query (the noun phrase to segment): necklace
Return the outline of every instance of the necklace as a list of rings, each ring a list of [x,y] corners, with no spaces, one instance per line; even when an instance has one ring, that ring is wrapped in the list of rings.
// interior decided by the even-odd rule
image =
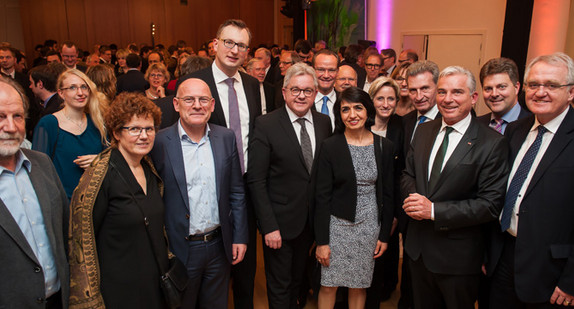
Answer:
[[[154,100],[159,98],[159,96],[156,96],[151,93],[149,89],[147,90],[146,91],[147,95],[152,99]]]
[[[83,119],[83,115],[82,114],[82,118],[79,124],[71,119],[67,114],[65,109],[63,113],[67,120],[68,120],[72,123],[76,125],[79,129],[83,129],[84,123]]]

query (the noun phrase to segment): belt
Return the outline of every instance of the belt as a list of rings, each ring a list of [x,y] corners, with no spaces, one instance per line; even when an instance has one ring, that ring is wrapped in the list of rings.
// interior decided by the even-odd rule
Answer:
[[[216,229],[206,233],[202,234],[196,234],[187,236],[185,239],[189,241],[199,241],[208,242],[213,240],[219,236],[220,236],[221,232],[221,227],[216,228]]]

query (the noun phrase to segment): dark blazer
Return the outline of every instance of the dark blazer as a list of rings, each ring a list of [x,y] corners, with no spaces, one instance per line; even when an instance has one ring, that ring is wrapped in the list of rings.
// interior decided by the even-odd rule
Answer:
[[[149,83],[145,79],[143,73],[137,70],[129,70],[128,72],[122,75],[117,78],[117,93],[128,92],[138,92],[142,93],[149,87]]]
[[[278,109],[286,105],[285,104],[285,103],[282,91],[284,81],[284,77],[281,77],[275,84],[275,92],[274,101],[275,109]]]
[[[45,286],[43,273],[40,265],[28,242],[4,202],[0,200],[0,278],[0,308],[35,308],[40,305],[36,301],[45,299]],[[42,153],[25,149],[21,150],[31,162],[32,166],[29,177],[39,202],[42,213],[47,234],[52,248],[61,287],[63,307],[67,308],[69,292],[69,269],[67,259],[67,231],[69,216],[68,199],[59,179],[55,169],[49,157]]]
[[[413,134],[418,118],[417,110],[416,109],[403,116],[402,120],[404,128],[404,144],[403,153],[406,155],[410,147],[411,142],[413,137]],[[442,117],[439,111],[435,119],[441,119]]]
[[[160,129],[163,129],[172,125],[178,121],[179,117],[179,113],[175,111],[173,103],[174,95],[168,95],[168,96],[154,100],[153,101],[160,109],[162,113],[161,116],[161,120]]]
[[[178,86],[185,80],[189,78],[198,78],[207,83],[210,89],[212,97],[215,99],[215,109],[208,122],[222,126],[227,126],[225,115],[222,109],[222,103],[218,93],[213,74],[212,67],[210,66],[206,68],[192,73],[182,77],[178,80]],[[250,117],[249,126],[249,135],[251,135],[253,131],[253,125],[257,116],[261,115],[261,101],[258,80],[251,76],[240,71],[240,73],[248,105]]]
[[[58,93],[55,93],[46,104],[44,108],[41,113],[41,117],[46,116],[44,115],[52,114],[62,109],[63,107],[63,100]]]
[[[478,121],[488,126],[490,123],[492,115],[492,113],[487,113],[487,114],[477,117]],[[524,118],[528,116],[533,115],[528,110],[522,107],[517,120]]]
[[[265,82],[263,84],[265,97],[266,107],[266,112],[268,113],[276,109],[275,104],[275,88],[271,83]]]
[[[280,231],[282,239],[289,240],[296,238],[301,233],[308,222],[309,204],[309,197],[308,190],[311,177],[306,167],[300,144],[285,107],[259,117],[256,121],[254,132],[249,145],[250,163],[248,164],[247,181],[261,233],[265,235],[276,230]],[[328,116],[312,111],[315,134],[315,158],[320,151],[322,141],[331,134],[330,120]]]
[[[318,245],[329,244],[329,228],[331,215],[354,222],[356,213],[357,193],[357,185],[356,176],[350,151],[344,134],[335,134],[324,141],[317,160],[316,175],[314,221],[315,240]],[[383,242],[389,241],[393,218],[394,208],[394,171],[393,167],[395,152],[393,143],[387,139],[373,134],[374,151],[378,173],[376,184],[376,195],[379,215],[378,219],[381,224],[379,235],[379,240]]]
[[[232,244],[247,244],[248,240],[247,221],[244,186],[234,134],[230,129],[215,125],[210,125],[209,135],[215,166],[216,185],[220,222],[224,247],[228,261],[232,263]],[[171,251],[185,263],[188,259],[189,245],[185,237],[189,236],[189,216],[195,215],[190,212],[186,178],[180,137],[178,133],[178,127],[177,123],[157,133],[154,147],[150,154],[157,170],[164,182],[165,190],[163,198],[165,205],[165,226],[169,241]]]
[[[515,290],[520,301],[537,303],[548,302],[556,286],[570,295],[574,294],[574,225],[572,221],[574,217],[574,209],[572,205],[572,191],[574,187],[574,110],[569,106],[567,114],[543,156],[529,184],[520,206],[518,228],[515,248],[514,273]],[[510,161],[513,162],[534,123],[534,115],[509,123],[505,133],[510,143]],[[501,255],[504,243],[502,235],[499,231],[493,241],[493,253],[488,268],[491,272],[495,267]]]
[[[434,273],[453,275],[479,274],[486,255],[485,238],[481,227],[486,223],[497,220],[503,206],[508,174],[508,145],[506,139],[495,131],[479,123],[472,117],[469,127],[445,165],[435,188],[430,192],[428,187],[429,159],[432,148],[442,123],[440,119],[421,124],[417,130],[410,150],[406,158],[406,166],[401,179],[401,189],[404,198],[411,193],[418,193],[427,197],[434,205],[434,221],[409,219],[407,230],[407,240],[405,248],[409,257],[416,261],[421,255],[428,270]]]

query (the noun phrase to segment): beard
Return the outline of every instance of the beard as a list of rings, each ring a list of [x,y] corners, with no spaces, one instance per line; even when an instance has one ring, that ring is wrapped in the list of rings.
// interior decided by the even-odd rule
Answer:
[[[14,155],[17,153],[24,138],[21,133],[0,133],[0,157],[9,157]]]

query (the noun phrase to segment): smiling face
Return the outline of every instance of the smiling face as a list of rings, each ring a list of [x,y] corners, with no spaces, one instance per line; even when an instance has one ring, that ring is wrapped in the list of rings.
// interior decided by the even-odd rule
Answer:
[[[80,89],[83,87],[88,87],[85,81],[79,77],[73,74],[69,74],[62,82],[62,87],[58,89],[58,93],[64,101],[65,105],[71,108],[78,109],[83,109],[86,105],[88,101],[90,95],[90,91]],[[76,89],[70,89],[70,87],[74,88]]]
[[[316,72],[319,86],[319,90],[322,94],[326,95],[330,93],[334,86],[336,76],[338,71],[337,64],[337,59],[334,55],[321,54],[316,57],[314,64],[314,68]]]
[[[213,46],[216,53],[215,62],[219,69],[229,76],[234,75],[247,58],[248,50],[242,52],[237,45],[236,45],[231,48],[227,48],[224,44],[224,40],[230,40],[238,44],[242,44],[249,47],[249,35],[247,29],[242,29],[232,25],[230,25],[222,29],[222,31],[219,38],[214,39]]]
[[[436,98],[439,110],[446,124],[453,125],[466,117],[470,112],[477,100],[478,96],[476,92],[471,93],[467,82],[469,78],[463,74],[452,74],[447,76],[439,78],[438,84],[437,97]]]
[[[282,89],[284,98],[286,103],[286,106],[292,111],[299,117],[303,117],[309,110],[313,104],[317,92],[314,84],[313,77],[307,74],[303,75],[294,76],[290,79],[289,84]],[[292,91],[295,89],[299,89],[300,93],[297,95],[293,95]],[[311,90],[311,95],[306,96],[304,92],[309,89]]]
[[[265,79],[265,65],[262,61],[258,60],[258,61],[253,62],[252,66],[247,70],[247,73],[252,76],[256,78],[260,83],[263,83]]]
[[[114,136],[117,141],[118,148],[125,158],[131,158],[138,162],[146,155],[150,152],[153,147],[155,138],[155,130],[148,132],[144,128],[138,136],[134,136],[129,133],[128,130],[122,129],[118,132],[114,132]],[[129,122],[124,125],[124,127],[128,127],[153,128],[155,124],[153,118],[150,116],[146,117],[134,115]]]
[[[357,74],[355,70],[350,66],[346,65],[342,65],[339,70],[336,76],[335,86],[335,90],[340,93],[341,92],[348,88],[357,86]]]
[[[377,113],[377,117],[381,119],[387,119],[394,113],[396,106],[398,100],[397,95],[392,87],[388,86],[383,86],[375,95],[373,98],[373,102]]]
[[[430,72],[424,72],[414,76],[410,76],[407,78],[408,82],[409,96],[415,107],[421,114],[424,114],[432,108],[436,103],[436,93],[437,85],[434,83],[432,75]]]
[[[75,46],[69,47],[67,45],[63,45],[62,47],[61,56],[64,64],[69,68],[74,68],[77,62],[77,51]]]
[[[497,73],[499,74],[494,74],[484,77],[482,88],[484,100],[495,116],[495,118],[500,118],[510,111],[514,107],[517,102],[517,96],[519,91],[520,83],[513,84],[508,74],[506,73]]]
[[[347,130],[362,130],[365,126],[366,121],[368,116],[366,107],[361,103],[348,102],[344,100],[341,103],[341,119]]]
[[[189,133],[198,128],[204,129],[214,109],[215,100],[211,97],[211,93],[208,85],[200,79],[191,78],[184,81],[179,87],[173,102],[175,110],[179,113],[182,127]],[[186,103],[185,99],[191,97],[195,98],[192,103]],[[207,104],[202,104],[200,101],[201,98],[207,98]]]

